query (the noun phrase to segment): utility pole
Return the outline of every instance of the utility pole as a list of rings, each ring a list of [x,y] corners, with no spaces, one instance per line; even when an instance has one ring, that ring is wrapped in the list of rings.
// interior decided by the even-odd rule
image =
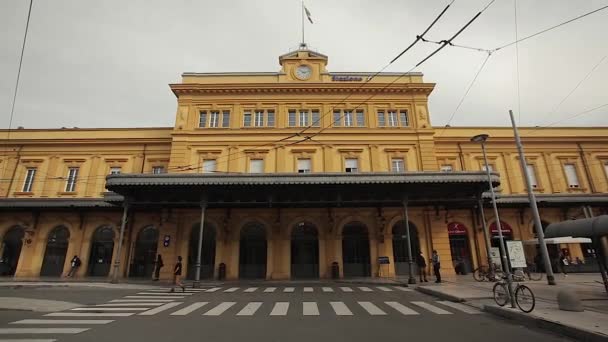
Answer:
[[[532,187],[530,174],[528,173],[527,162],[517,127],[512,110],[509,110],[510,117],[514,133],[515,140],[519,155],[522,172],[524,176],[531,209],[534,221],[534,225],[546,273],[547,281],[549,285],[556,285],[555,279],[550,260],[546,244],[544,238],[544,234],[534,192]]]

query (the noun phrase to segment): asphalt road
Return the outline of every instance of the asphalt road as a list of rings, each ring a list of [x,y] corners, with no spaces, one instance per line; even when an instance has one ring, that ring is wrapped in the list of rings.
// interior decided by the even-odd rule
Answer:
[[[47,314],[0,311],[0,339],[31,338],[64,341],[210,341],[214,342],[253,341],[308,341],[373,341],[379,339],[383,341],[524,341],[571,341],[545,332],[526,328],[464,306],[441,302],[435,298],[413,291],[403,291],[395,287],[330,284],[299,285],[287,284],[228,285],[204,291],[193,291],[183,296],[180,291],[172,295],[161,289],[152,291],[134,290],[85,290],[68,289],[48,291],[54,297],[45,299],[69,300],[84,304],[82,308]],[[36,330],[49,328],[66,330],[43,330],[38,335]],[[13,323],[25,319],[43,320]],[[58,325],[56,320],[69,320]],[[35,290],[20,293],[21,296]]]

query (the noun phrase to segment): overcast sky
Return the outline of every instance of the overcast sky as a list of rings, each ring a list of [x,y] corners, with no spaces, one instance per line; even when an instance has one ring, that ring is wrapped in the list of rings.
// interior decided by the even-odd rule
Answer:
[[[167,84],[180,82],[181,72],[279,71],[278,56],[298,46],[301,33],[300,0],[221,1],[199,0],[34,0],[17,101],[12,127],[42,128],[69,127],[136,127],[173,125],[176,101]],[[608,52],[608,9],[519,44],[521,125],[542,126],[561,121],[559,125],[608,126],[608,106],[572,119],[567,118],[583,111],[608,103],[608,56],[562,105],[557,106]],[[421,33],[449,1],[445,0],[306,0],[315,24],[306,27],[308,45],[329,57],[328,71],[377,71]],[[517,113],[515,45],[493,54],[452,121],[451,126],[476,125],[509,125],[507,110],[512,108]],[[486,56],[484,52],[449,47],[415,70],[425,73],[425,81],[438,84],[429,99],[432,125],[445,125]],[[29,0],[0,0],[0,127],[7,129]],[[608,0],[518,0],[518,37],[528,35],[608,4]],[[454,43],[491,49],[513,41],[515,37],[514,0],[497,0]],[[437,40],[447,39],[487,4],[489,0],[457,0],[426,37]],[[438,46],[419,43],[414,49],[389,67],[386,71],[405,72]]]

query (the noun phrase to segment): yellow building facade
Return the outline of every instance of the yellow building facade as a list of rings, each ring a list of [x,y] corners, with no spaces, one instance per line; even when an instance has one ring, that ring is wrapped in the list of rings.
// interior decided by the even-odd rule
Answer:
[[[488,155],[499,197],[500,218],[508,239],[528,241],[526,252],[530,262],[535,258],[534,233],[522,172],[510,127],[432,127],[427,103],[435,84],[424,82],[422,73],[369,73],[329,73],[327,56],[302,48],[279,57],[280,71],[264,73],[183,73],[182,83],[169,85],[178,100],[174,127],[102,129],[21,129],[0,132],[6,150],[0,157],[0,237],[2,241],[2,274],[22,278],[66,275],[74,254],[83,260],[76,276],[108,277],[119,260],[119,277],[151,278],[158,253],[167,265],[160,272],[161,279],[170,279],[176,256],[183,256],[188,278],[194,277],[201,217],[204,212],[201,278],[238,278],[281,279],[347,277],[390,277],[409,274],[408,229],[413,257],[420,251],[429,260],[431,250],[438,250],[444,273],[473,269],[484,263],[487,254],[477,199],[488,188],[480,146],[469,139],[480,132],[489,134]],[[532,128],[520,128],[544,224],[608,212],[608,127]],[[594,253],[589,245],[563,244],[552,246],[554,252],[563,251],[575,263],[591,262]],[[497,232],[488,200],[484,200],[486,225],[492,236]],[[123,243],[118,257],[119,236],[125,202],[128,208]]]

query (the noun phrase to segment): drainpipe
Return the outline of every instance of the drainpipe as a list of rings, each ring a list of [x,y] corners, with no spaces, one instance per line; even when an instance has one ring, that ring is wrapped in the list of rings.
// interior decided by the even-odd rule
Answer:
[[[465,170],[464,161],[464,159],[462,147],[460,142],[457,143],[457,144],[459,152],[459,156],[460,168],[461,170]]]
[[[592,193],[596,193],[596,190],[595,185],[591,176],[587,161],[582,147],[580,143],[577,143],[579,154],[582,160],[584,171],[589,183],[590,187]]]

